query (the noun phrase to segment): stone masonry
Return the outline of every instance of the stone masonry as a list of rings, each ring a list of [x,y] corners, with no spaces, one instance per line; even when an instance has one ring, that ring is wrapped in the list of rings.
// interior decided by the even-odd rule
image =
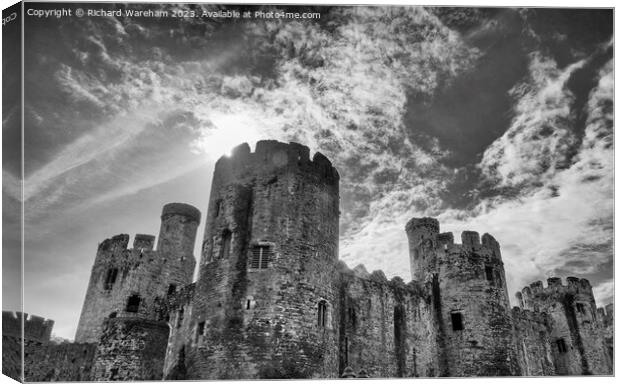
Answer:
[[[488,376],[613,375],[613,305],[597,309],[588,280],[549,278],[546,287],[537,281],[517,294],[518,307],[510,308],[500,244],[490,235],[464,231],[459,245],[451,233],[441,233],[436,218],[413,218],[406,224],[412,279],[408,284],[399,277],[388,280],[381,271],[368,272],[361,264],[352,269],[338,260],[339,196],[339,173],[320,152],[310,158],[309,149],[301,144],[259,141],[254,152],[244,143],[216,163],[210,195],[197,281],[191,281],[196,264],[193,253],[200,212],[188,204],[175,203],[164,205],[157,247],[154,236],[138,234],[129,249],[129,235],[117,235],[99,243],[74,343],[50,344],[51,323],[31,317],[26,323],[48,324],[44,327],[26,326],[23,340],[16,315],[3,312],[3,372],[18,379],[22,343],[24,347],[26,381],[276,379],[359,377],[455,377]]]

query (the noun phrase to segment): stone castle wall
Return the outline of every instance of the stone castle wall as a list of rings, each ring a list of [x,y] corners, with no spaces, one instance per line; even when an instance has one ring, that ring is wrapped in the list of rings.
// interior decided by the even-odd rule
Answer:
[[[607,351],[602,327],[597,318],[596,306],[589,280],[567,277],[567,284],[563,286],[561,278],[548,278],[546,288],[541,281],[535,282],[524,288],[517,297],[522,308],[548,313],[550,319],[552,331],[550,337],[557,374],[579,375],[586,374],[605,374],[610,372],[611,358]]]
[[[24,372],[26,381],[32,382],[49,381],[58,381],[62,382],[77,381],[88,381],[92,380],[91,373],[95,352],[97,345],[94,343],[63,343],[61,344],[55,344],[39,345],[27,344],[25,348],[25,357]]]
[[[535,376],[549,376],[555,374],[555,368],[550,339],[551,330],[552,332],[550,321],[546,313],[535,312],[528,310],[524,310],[515,306],[512,310],[512,317],[514,325],[514,338],[516,342],[518,363],[521,368],[521,375],[530,377]]]
[[[105,320],[101,337],[97,345],[92,372],[92,380],[101,381],[161,380],[163,376],[163,369],[165,353],[169,335],[169,328],[166,322],[132,318],[114,318]]]
[[[27,353],[26,349],[42,347],[49,342],[54,323],[53,320],[45,319],[41,317],[20,312],[2,311],[2,373],[20,382],[23,375],[22,368],[22,361],[28,361],[25,357]]]
[[[437,350],[435,342],[437,330],[432,320],[433,316],[429,298],[424,289],[414,282],[406,285],[399,277],[388,281],[382,272],[376,271],[370,274],[361,265],[350,271],[344,265],[341,269],[340,320],[340,375],[347,366],[355,372],[364,371],[370,377],[433,377],[438,371]]]
[[[174,203],[164,206],[156,251],[154,235],[136,235],[131,250],[128,235],[117,235],[99,244],[74,344],[48,344],[52,323],[31,315],[26,325],[26,377],[35,380],[159,380],[288,378],[385,377],[541,376],[563,374],[612,374],[613,338],[613,306],[597,310],[588,280],[569,278],[565,287],[558,278],[549,279],[547,288],[538,281],[518,294],[520,308],[510,308],[499,244],[491,235],[467,231],[461,234],[461,244],[455,244],[453,233],[441,233],[437,219],[414,218],[406,225],[413,281],[406,283],[398,277],[388,281],[380,270],[368,273],[362,265],[351,269],[338,259],[339,175],[328,160],[318,152],[311,160],[306,146],[261,140],[253,153],[245,143],[217,162],[213,178],[197,282],[191,282],[195,261],[193,252],[200,211],[186,204]],[[17,378],[20,374],[17,363],[21,355],[21,326],[16,314],[3,314],[3,341],[7,347],[2,359]],[[128,306],[130,296],[140,296],[139,305]]]

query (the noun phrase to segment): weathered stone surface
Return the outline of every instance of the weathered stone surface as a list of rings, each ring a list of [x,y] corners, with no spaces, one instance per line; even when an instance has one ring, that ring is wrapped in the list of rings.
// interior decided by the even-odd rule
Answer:
[[[53,324],[32,316],[26,326],[26,375],[34,380],[169,380],[384,377],[486,376],[612,374],[613,345],[613,305],[597,311],[589,282],[569,277],[565,286],[559,277],[533,283],[517,295],[519,307],[510,309],[499,243],[490,235],[465,230],[458,245],[452,233],[440,233],[439,222],[433,218],[412,218],[406,225],[413,281],[406,283],[400,276],[388,280],[382,270],[369,273],[362,264],[352,269],[338,259],[339,175],[327,158],[317,152],[311,160],[307,146],[260,140],[253,154],[246,143],[216,163],[209,203],[197,282],[192,282],[194,241],[201,214],[196,208],[179,202],[164,205],[156,250],[154,235],[136,235],[131,250],[128,235],[117,235],[99,244],[74,344],[46,345]],[[14,314],[4,314],[3,340],[7,345],[3,358],[5,372],[19,376],[21,326]],[[128,298],[139,294],[140,302],[132,307]]]
[[[54,321],[45,319],[41,317],[20,312],[2,311],[2,373],[16,380],[22,381],[22,362],[28,363],[28,358],[24,359],[22,352],[22,348],[27,349],[31,347],[38,349],[49,343]]]

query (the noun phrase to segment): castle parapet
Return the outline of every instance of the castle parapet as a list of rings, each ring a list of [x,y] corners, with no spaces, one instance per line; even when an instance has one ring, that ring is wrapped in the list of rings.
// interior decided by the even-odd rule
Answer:
[[[155,241],[155,236],[151,235],[141,234],[136,234],[135,239],[134,237],[133,248],[135,249],[139,249],[145,251],[149,251],[153,250],[154,245]]]
[[[23,331],[24,339],[43,343],[49,342],[54,324],[53,320],[34,315],[28,315],[27,313],[7,311],[2,311],[2,329],[3,335],[7,335],[22,339],[22,334],[22,316],[24,319],[23,324],[24,328]]]
[[[126,250],[129,242],[129,234],[120,234],[104,240],[103,242],[99,244],[98,249],[100,251],[109,251],[116,252]]]
[[[309,155],[310,151],[308,147],[294,142],[285,143],[274,140],[262,140],[257,142],[255,152],[252,153],[248,144],[244,143],[234,148],[231,153],[230,157],[221,157],[216,163],[216,170],[222,170],[216,173],[227,175],[225,177],[232,176],[230,172],[242,172],[252,170],[253,173],[269,173],[276,169],[301,169],[305,172],[313,173],[324,180],[329,184],[333,184],[339,182],[339,174],[333,165],[323,154],[316,152],[311,160]],[[248,167],[240,166],[247,163]]]
[[[537,308],[539,299],[545,299],[553,295],[569,294],[580,295],[584,300],[584,297],[593,299],[593,294],[590,282],[586,279],[581,279],[574,277],[566,277],[566,284],[563,284],[562,279],[558,277],[551,277],[547,279],[547,287],[543,286],[543,281],[537,281],[523,288],[521,292],[516,294],[517,299],[520,305],[524,308]]]
[[[473,249],[478,247],[481,245],[480,242],[480,238],[478,232],[472,231],[463,231],[461,235],[462,244],[463,248],[469,249]]]

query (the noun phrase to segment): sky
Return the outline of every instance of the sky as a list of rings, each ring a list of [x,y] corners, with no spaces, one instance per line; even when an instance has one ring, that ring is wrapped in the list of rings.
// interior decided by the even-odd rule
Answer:
[[[54,335],[73,339],[98,243],[118,233],[158,235],[161,207],[168,202],[186,202],[206,213],[214,162],[237,144],[267,139],[299,142],[328,157],[341,174],[340,259],[352,268],[361,263],[369,270],[410,279],[405,223],[412,217],[432,216],[439,219],[442,232],[470,230],[490,233],[500,242],[512,304],[515,292],[533,281],[554,277],[579,276],[591,280],[598,306],[613,302],[613,15],[611,10],[559,9],[280,6],[260,9],[320,13],[320,20],[101,17],[25,18],[24,159],[24,311],[55,320]],[[4,260],[3,293],[19,285],[18,259],[7,255],[19,255],[19,227],[5,224],[19,221],[20,146],[7,144],[19,138],[18,109],[3,105],[3,164]],[[84,9],[147,9],[211,11],[219,9],[258,10],[257,6],[89,4]],[[18,309],[19,302],[4,294],[3,309]],[[204,228],[201,224],[196,243],[200,244]],[[37,10],[52,7],[36,3]]]

